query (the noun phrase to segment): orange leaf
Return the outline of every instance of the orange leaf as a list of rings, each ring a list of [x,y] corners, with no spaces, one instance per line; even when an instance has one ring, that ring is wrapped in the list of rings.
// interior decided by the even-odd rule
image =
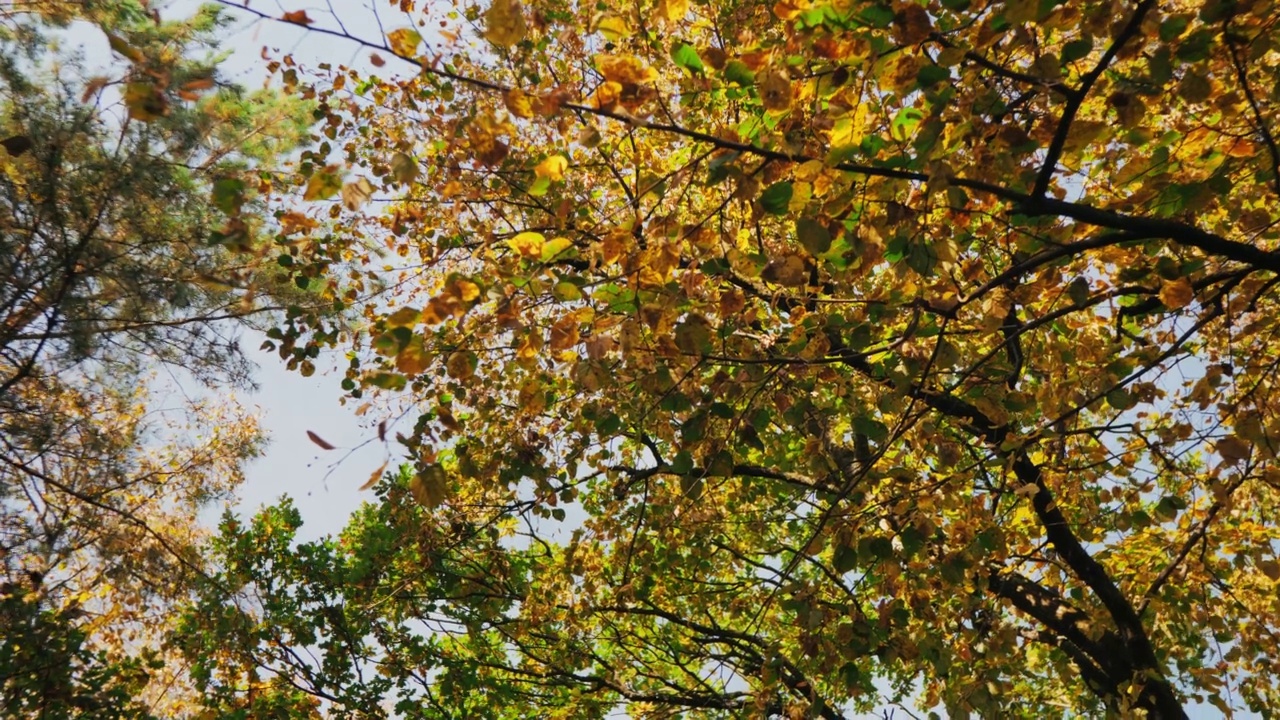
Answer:
[[[364,491],[373,487],[382,476],[389,462],[390,461],[384,461],[384,463],[375,470],[370,476],[367,481],[358,488],[359,491]]]
[[[308,26],[314,22],[307,14],[305,10],[285,11],[282,19],[286,22],[303,26]]]

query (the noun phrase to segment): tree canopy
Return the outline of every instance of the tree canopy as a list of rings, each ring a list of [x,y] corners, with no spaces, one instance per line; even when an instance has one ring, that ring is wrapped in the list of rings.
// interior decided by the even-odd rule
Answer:
[[[341,307],[357,305],[364,327],[343,333],[300,311],[272,333],[271,347],[299,365],[327,346],[349,353],[342,390],[401,420],[379,431],[407,457],[340,536],[298,544],[299,515],[286,502],[248,522],[226,519],[214,553],[223,568],[185,620],[183,639],[212,707],[305,716],[317,699],[336,717],[850,717],[890,702],[950,716],[1183,718],[1194,703],[1270,716],[1280,707],[1277,416],[1280,149],[1274,135],[1280,92],[1280,10],[1269,0],[852,0],[397,3],[328,15],[304,4],[241,11],[362,46],[356,62],[309,64],[279,53],[269,63],[282,86],[317,103],[318,131],[302,158],[278,239],[281,272]]]

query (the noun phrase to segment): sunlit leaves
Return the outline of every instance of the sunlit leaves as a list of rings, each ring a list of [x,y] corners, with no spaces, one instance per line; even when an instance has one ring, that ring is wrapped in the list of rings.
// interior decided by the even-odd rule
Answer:
[[[484,687],[513,687],[519,714],[659,713],[742,696],[781,715],[850,707],[907,677],[922,706],[952,715],[1125,714],[1155,696],[1138,687],[1214,689],[1183,671],[1224,663],[1267,687],[1275,675],[1219,658],[1203,637],[1263,647],[1245,617],[1276,623],[1260,590],[1274,587],[1259,563],[1274,540],[1272,477],[1273,357],[1274,174],[1264,135],[1276,72],[1261,58],[1269,30],[1252,13],[1139,6],[1120,10],[1044,2],[732,5],[665,1],[640,8],[482,3],[439,18],[446,46],[399,77],[361,81],[368,107],[346,104],[347,86],[316,71],[296,86],[327,104],[312,169],[344,153],[342,172],[372,179],[386,195],[346,213],[332,240],[283,214],[308,288],[337,287],[347,302],[388,289],[364,314],[368,333],[348,343],[326,328],[309,335],[350,355],[344,390],[414,407],[416,422],[402,436],[410,473],[385,486],[382,510],[414,517],[413,530],[383,530],[415,548],[424,527],[487,528],[420,580],[452,577],[456,560],[498,557],[487,573],[522,572],[510,589],[486,574],[486,590],[387,612],[403,618],[504,601],[503,634],[472,631],[443,665],[461,667],[491,642]],[[1064,641],[1068,623],[1085,656],[1117,654],[1103,637],[1150,643],[1103,685],[1136,689],[1122,700],[1085,682]],[[518,672],[534,661],[575,687],[552,701]],[[588,673],[634,691],[671,693],[656,709],[574,679]],[[704,687],[680,672],[722,664],[734,683]],[[734,645],[742,634],[757,636],[787,674]],[[1249,612],[1222,601],[1219,581],[1237,587]],[[501,552],[480,551],[491,527],[505,544]],[[1215,553],[1182,551],[1196,532]],[[385,551],[383,567],[423,564]],[[590,653],[566,649],[590,636]]]

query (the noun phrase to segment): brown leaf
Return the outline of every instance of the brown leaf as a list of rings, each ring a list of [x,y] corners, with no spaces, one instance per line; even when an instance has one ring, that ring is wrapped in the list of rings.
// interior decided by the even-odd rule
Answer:
[[[310,18],[305,10],[296,10],[294,11],[286,11],[281,19],[285,22],[300,25],[305,27],[315,22]]]
[[[0,142],[0,146],[3,146],[10,156],[17,157],[30,150],[33,146],[33,142],[29,137],[20,135],[10,137]]]
[[[306,433],[309,439],[316,445],[325,450],[333,450],[336,446],[328,442],[312,431],[308,430]]]
[[[382,476],[390,460],[386,461],[373,472],[365,483],[357,489],[360,491],[364,491],[373,487]]]

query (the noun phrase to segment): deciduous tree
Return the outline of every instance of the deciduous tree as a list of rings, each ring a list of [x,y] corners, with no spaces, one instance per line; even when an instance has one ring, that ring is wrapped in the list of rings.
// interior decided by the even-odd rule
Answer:
[[[286,506],[223,530],[221,583],[247,593],[241,608],[193,613],[192,647],[218,691],[232,697],[256,663],[355,718],[394,706],[403,717],[772,716],[842,718],[892,700],[957,717],[1139,716],[1182,719],[1194,702],[1271,714],[1278,705],[1277,340],[1280,13],[1270,1],[849,1],[428,4],[402,0],[375,22],[292,8],[277,20],[353,41],[368,51],[354,67],[273,61],[284,85],[320,102],[328,127],[301,167],[308,201],[296,213],[341,220],[325,238],[298,221],[288,266],[302,278],[328,277],[335,302],[350,302],[377,279],[399,292],[365,309],[365,330],[346,339],[289,326],[277,333],[284,353],[334,341],[352,352],[344,390],[415,411],[396,437],[410,461],[339,538],[294,547],[298,518]]]
[[[175,603],[187,596],[189,579],[200,571],[198,512],[212,501],[227,501],[261,440],[256,422],[233,399],[165,397],[155,391],[176,368],[225,391],[248,383],[247,366],[236,344],[235,319],[249,321],[303,297],[260,270],[270,241],[257,239],[271,220],[257,187],[271,183],[278,159],[307,128],[299,103],[268,93],[245,93],[219,76],[212,40],[226,23],[214,7],[185,20],[164,21],[142,3],[114,0],[88,3],[37,2],[0,8],[0,301],[0,674],[0,712],[9,717],[138,717],[178,715],[183,678],[162,644]],[[56,47],[76,37],[91,37],[112,53],[91,63]]]

